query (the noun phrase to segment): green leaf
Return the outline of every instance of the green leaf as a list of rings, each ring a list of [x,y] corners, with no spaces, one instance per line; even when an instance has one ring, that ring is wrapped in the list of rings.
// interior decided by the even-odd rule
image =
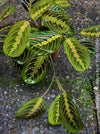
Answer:
[[[69,2],[66,0],[55,0],[55,3],[64,8],[65,7],[70,7],[71,6]]]
[[[18,57],[14,58],[11,59],[14,61],[18,64],[22,65],[26,63],[31,57],[32,55],[33,57],[33,52],[27,49],[23,50],[25,51]]]
[[[75,133],[83,129],[83,124],[80,117],[77,107],[75,103],[75,100],[66,92],[62,94],[61,94],[59,102],[59,107],[61,122],[67,130],[73,133]]]
[[[54,53],[59,47],[61,45],[62,37],[60,34],[53,33],[47,32],[37,32],[39,33],[30,34],[27,44],[27,49],[32,50],[32,51],[34,54],[39,56],[40,55],[45,55]]]
[[[11,57],[17,57],[21,55],[25,49],[26,47],[26,43],[28,36],[30,32],[30,23],[27,21],[21,21],[17,22],[17,23],[13,25],[8,34],[6,38],[4,43],[3,48],[4,53]]]
[[[34,84],[39,82],[44,79],[48,71],[48,57],[46,56],[41,56],[37,57],[33,55],[32,55],[30,59],[24,64],[21,74],[22,78],[24,81],[25,82],[28,84]]]
[[[2,21],[14,13],[15,9],[15,6],[12,6],[10,5],[5,8],[7,9],[5,9],[0,17],[0,21]]]
[[[36,2],[40,1],[38,0],[20,0],[21,3],[26,10],[29,11],[30,5],[30,1],[32,1],[31,5],[32,4],[31,6],[33,7],[35,3],[36,5]]]
[[[79,41],[76,40],[76,39],[69,37],[71,38],[67,38],[64,43],[64,47],[66,55],[67,55],[70,62],[75,69],[80,72],[84,72],[87,68],[88,69],[90,62],[90,57],[87,51],[87,48],[80,44]]]
[[[92,26],[88,28],[84,29],[81,31],[81,35],[90,37],[95,38],[100,38],[100,25],[94,25],[96,26]]]
[[[19,119],[33,119],[37,117],[39,117],[45,113],[47,109],[46,103],[43,98],[39,97],[37,97],[25,103],[18,111],[16,115],[16,118]]]
[[[84,38],[85,39],[80,39],[79,42],[84,46],[88,48],[87,50],[90,55],[90,57],[94,57],[95,55],[95,45],[90,39]]]
[[[42,17],[42,21],[43,25],[47,26],[50,30],[54,31],[54,32],[62,34],[68,32],[70,24],[70,19],[68,15],[63,13],[64,12],[52,11],[47,11]]]
[[[8,29],[12,27],[12,25],[8,25],[10,24],[0,27],[0,32]]]
[[[51,0],[41,0],[35,4],[35,7],[34,5],[32,9],[31,7],[30,16],[33,20],[34,20],[38,19],[46,10],[50,8],[51,4],[52,6]]]
[[[60,119],[59,106],[60,95],[58,95],[52,103],[49,109],[48,118],[49,123],[52,125],[54,125],[61,124]]]

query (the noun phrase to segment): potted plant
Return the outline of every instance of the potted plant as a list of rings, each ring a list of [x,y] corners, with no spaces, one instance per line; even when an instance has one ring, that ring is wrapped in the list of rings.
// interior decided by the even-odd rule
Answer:
[[[49,123],[53,125],[63,124],[65,128],[71,132],[77,132],[83,129],[83,124],[79,114],[77,106],[74,99],[71,96],[66,90],[64,90],[61,84],[56,75],[55,70],[53,65],[53,61],[55,53],[57,52],[61,45],[64,45],[64,49],[67,56],[70,62],[75,69],[80,72],[87,70],[90,64],[90,57],[95,55],[95,47],[92,41],[88,38],[82,38],[80,39],[74,38],[75,33],[73,28],[71,24],[70,17],[64,12],[63,8],[71,6],[71,4],[66,0],[21,0],[21,2],[24,7],[30,14],[30,19],[17,22],[14,24],[1,27],[1,31],[10,27],[10,29],[7,35],[0,35],[1,37],[5,37],[4,41],[3,48],[4,53],[10,57],[15,66],[21,74],[23,81],[29,84],[34,84],[39,82],[44,79],[47,74],[49,66],[51,65],[53,69],[53,76],[50,85],[46,91],[41,97],[37,97],[25,103],[19,110],[16,115],[16,119],[27,119],[39,117],[45,113],[47,109],[45,100],[43,98],[49,91],[55,78],[60,93],[55,99],[52,103],[49,109],[48,118]],[[100,37],[100,25],[96,25],[82,30],[80,34],[84,36],[95,38]],[[11,6],[8,6],[1,15],[0,20],[1,21],[5,19],[15,11],[15,7]]]

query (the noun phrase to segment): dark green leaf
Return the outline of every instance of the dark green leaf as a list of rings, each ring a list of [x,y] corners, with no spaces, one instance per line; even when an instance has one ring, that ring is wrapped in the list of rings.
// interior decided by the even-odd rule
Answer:
[[[25,103],[18,111],[16,115],[16,118],[19,119],[33,119],[37,117],[39,117],[45,113],[47,109],[46,103],[43,98],[39,97],[38,97],[36,98],[35,98]]]
[[[60,34],[53,33],[51,32],[52,33],[48,32],[39,32],[41,33],[30,34],[27,45],[27,49],[31,50],[34,54],[39,56],[40,55],[45,55],[54,53],[59,47],[61,45],[62,37]]]
[[[61,122],[67,130],[73,133],[75,133],[83,129],[83,124],[80,117],[77,107],[75,103],[75,100],[66,92],[62,94],[61,94],[59,102],[59,107],[60,105],[59,110],[60,112]]]

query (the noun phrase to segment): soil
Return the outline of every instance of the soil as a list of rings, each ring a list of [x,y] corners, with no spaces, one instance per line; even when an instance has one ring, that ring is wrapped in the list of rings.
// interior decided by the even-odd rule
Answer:
[[[52,77],[52,68],[49,72],[45,79],[41,82],[35,85],[28,85],[23,82],[20,75],[18,73],[13,66],[12,63],[8,57],[4,54],[2,49],[3,43],[0,43],[0,134],[62,134],[70,134],[62,125],[58,125],[54,126],[50,125],[48,121],[48,109],[47,111],[44,115],[39,118],[28,120],[19,120],[15,119],[15,115],[18,110],[23,104],[29,100],[33,99],[35,97],[41,96],[46,90],[47,89]],[[77,32],[79,32],[84,28],[86,28],[90,26],[99,24],[100,23],[99,16],[99,10],[100,4],[98,0],[71,0],[70,2],[72,6],[67,9],[65,9],[68,14],[69,14],[71,18],[72,24]],[[80,93],[75,90],[74,91],[74,87],[70,85],[70,80],[79,78],[80,77],[92,77],[96,70],[95,63],[95,57],[91,59],[91,63],[89,68],[86,72],[82,73],[75,71],[69,62],[66,55],[65,54],[63,46],[60,49],[58,56],[54,61],[54,66],[56,70],[56,73],[64,88],[65,89],[72,93],[72,94],[76,99],[78,98]],[[15,1],[16,0],[9,0],[4,3],[0,1],[0,14],[3,12],[4,8],[8,5],[15,5],[16,9],[15,13],[1,23],[0,25],[8,24],[13,22],[14,23],[20,20],[28,20],[29,18],[29,13],[24,9],[19,0]],[[93,118],[93,112],[94,106],[90,104],[88,108],[85,108],[79,105],[79,112],[80,110],[82,120],[84,124],[84,128],[83,130],[78,132],[77,134],[92,134],[96,133],[97,124],[95,118]],[[44,98],[47,104],[47,108],[49,108],[50,104],[59,93],[56,84],[54,83],[49,93]],[[87,105],[85,101],[81,104]],[[96,42],[96,39],[92,41]],[[7,31],[3,32],[6,33]],[[99,133],[98,131],[97,134]]]

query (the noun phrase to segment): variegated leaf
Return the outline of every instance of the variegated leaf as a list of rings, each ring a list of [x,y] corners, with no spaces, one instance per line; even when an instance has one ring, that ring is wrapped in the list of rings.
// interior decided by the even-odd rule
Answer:
[[[90,62],[90,57],[87,51],[87,48],[83,46],[79,43],[80,42],[75,39],[70,37],[71,38],[67,38],[64,43],[64,47],[66,55],[67,55],[70,62],[75,69],[80,72],[84,72],[87,68],[88,69]]]
[[[33,52],[27,49],[25,49],[23,53],[18,57],[11,59],[21,65],[25,64],[33,55]]]
[[[35,3],[36,4],[39,0],[20,0],[21,3],[26,10],[29,11],[30,6],[33,7]],[[30,2],[31,1],[31,3]],[[31,5],[30,5],[31,4]]]
[[[12,25],[8,25],[10,24],[0,27],[0,32],[8,29],[12,27]]]
[[[18,111],[16,115],[16,118],[19,119],[33,119],[37,117],[39,117],[45,113],[47,109],[46,103],[43,98],[39,97],[37,97],[25,103]]]
[[[52,4],[51,0],[41,0],[35,4],[35,7],[34,5],[32,9],[31,7],[30,16],[33,20],[39,19],[38,18],[48,9],[49,9]]]
[[[14,66],[19,73],[21,73],[23,65],[17,63],[15,60],[11,59]]]
[[[59,106],[60,95],[58,95],[52,103],[49,109],[48,118],[49,123],[52,125],[54,125],[61,124],[60,119]]]
[[[6,18],[14,13],[15,9],[15,7],[10,5],[5,8],[7,9],[5,9],[0,17],[0,21],[2,21]]]
[[[77,107],[75,103],[75,100],[66,92],[62,94],[61,94],[59,102],[59,107],[61,122],[67,130],[73,133],[75,133],[81,130],[82,128],[83,130],[83,124],[80,117]]]
[[[28,84],[34,84],[39,82],[44,79],[48,71],[48,57],[44,56],[35,57],[34,55],[32,56],[31,57],[24,65],[21,73],[22,78],[24,81],[25,82]]]
[[[71,6],[69,2],[66,0],[55,0],[55,3],[62,7],[70,7]]]
[[[95,55],[95,45],[90,39],[84,38],[85,39],[80,39],[79,42],[84,46],[88,48],[87,50],[90,55],[90,57],[94,57]]]
[[[47,11],[42,17],[42,21],[43,25],[47,26],[50,30],[54,31],[54,32],[62,34],[68,32],[69,28],[70,29],[69,25],[70,27],[70,19],[68,15],[63,13],[64,12],[52,11]]]
[[[52,33],[48,32],[37,32],[39,33],[30,34],[27,44],[27,49],[32,50],[32,52],[36,55],[45,55],[54,53],[59,47],[61,43],[62,39],[62,36],[59,34],[54,33],[50,32]]]
[[[52,11],[60,11],[61,13],[61,10],[59,6],[60,5],[54,4],[52,5],[54,6],[52,6],[47,10]]]
[[[100,25],[94,25],[96,26],[92,26],[88,28],[84,29],[81,31],[81,35],[90,37],[95,38],[100,38]]]
[[[30,32],[30,23],[27,21],[20,21],[16,23],[15,23],[10,30],[6,38],[4,43],[3,48],[4,53],[11,57],[17,57],[21,55],[25,49],[26,47],[26,43],[28,36]]]

